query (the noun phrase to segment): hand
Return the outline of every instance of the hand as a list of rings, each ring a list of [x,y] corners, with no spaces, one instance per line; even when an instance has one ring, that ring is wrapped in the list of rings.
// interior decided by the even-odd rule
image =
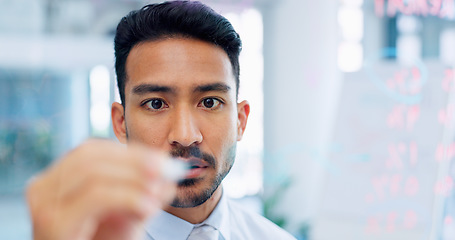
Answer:
[[[59,160],[52,166],[33,180],[27,188],[27,198],[33,224],[33,234],[35,240],[63,240],[116,239],[140,239],[144,231],[142,226],[147,218],[155,213],[165,204],[172,200],[175,194],[176,187],[174,183],[164,180],[161,170],[161,166],[165,160],[164,155],[139,146],[125,146],[106,140],[89,140]]]

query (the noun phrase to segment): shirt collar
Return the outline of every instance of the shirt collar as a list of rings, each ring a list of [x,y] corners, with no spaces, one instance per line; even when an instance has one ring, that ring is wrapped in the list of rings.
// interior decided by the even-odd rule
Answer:
[[[211,214],[203,223],[210,225],[218,230],[221,234],[225,240],[230,240],[230,218],[229,214],[227,198],[224,193],[224,190],[223,192],[219,202]]]
[[[147,234],[151,236],[154,239],[187,239],[193,228],[193,224],[186,221],[164,211],[160,210],[158,214],[154,217],[149,220],[146,224],[146,230]]]
[[[192,230],[195,225],[188,222],[164,211],[160,210],[158,214],[154,217],[149,220],[146,224],[146,233],[155,239],[187,239]],[[219,202],[208,218],[200,224],[196,224],[199,225],[206,224],[210,225],[218,230],[225,240],[230,240],[230,218],[229,214],[227,198],[223,192]]]

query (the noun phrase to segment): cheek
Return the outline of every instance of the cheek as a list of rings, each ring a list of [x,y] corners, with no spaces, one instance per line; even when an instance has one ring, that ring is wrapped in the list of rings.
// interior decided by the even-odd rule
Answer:
[[[145,117],[138,114],[130,114],[126,119],[126,123],[128,134],[128,140],[132,141],[136,141],[145,144],[149,146],[156,145],[154,146],[159,146],[166,142],[167,131],[168,127],[166,121],[162,121],[148,117]]]
[[[206,129],[211,129],[210,132],[214,134],[218,134],[226,136],[236,132],[237,121],[237,117],[235,116],[234,115],[233,111],[229,111],[231,112],[225,112],[221,114],[213,116],[204,117],[203,120],[201,127],[208,128]]]
[[[214,152],[223,155],[225,155],[228,149],[236,142],[237,136],[237,119],[230,116],[225,115],[218,118],[210,121],[205,122],[205,126],[203,131],[203,135],[205,144],[209,145]]]

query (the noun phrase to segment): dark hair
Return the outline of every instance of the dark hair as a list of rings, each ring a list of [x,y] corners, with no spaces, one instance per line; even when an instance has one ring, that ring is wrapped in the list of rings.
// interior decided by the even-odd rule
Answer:
[[[197,1],[171,1],[158,4],[145,5],[142,9],[130,12],[129,14],[122,18],[117,27],[114,43],[115,45],[115,66],[120,97],[123,105],[125,106],[125,82],[127,78],[125,67],[127,58],[132,48],[139,43],[146,41],[153,41],[168,38],[192,38],[211,43],[222,48],[227,54],[231,63],[236,82],[236,91],[238,94],[239,82],[239,56],[241,49],[241,41],[238,34],[227,19],[217,13],[209,7]]]

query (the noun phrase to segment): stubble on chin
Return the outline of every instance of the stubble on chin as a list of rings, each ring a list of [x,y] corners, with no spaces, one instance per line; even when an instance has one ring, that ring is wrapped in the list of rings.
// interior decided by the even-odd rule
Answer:
[[[178,188],[177,196],[171,204],[172,207],[183,208],[189,208],[198,206],[202,204],[206,201],[211,197],[218,186],[214,186],[217,184],[218,180],[217,181],[218,176],[215,176],[215,180],[209,176],[203,178],[183,179],[177,183]],[[202,159],[208,164],[208,170],[212,170],[216,171],[217,167],[217,162],[214,156],[203,152],[196,146],[188,147],[176,146],[171,150],[170,155],[174,157],[190,158],[191,157]]]
[[[230,171],[233,165],[235,158],[236,148],[235,144],[229,151],[227,157],[223,163],[223,171],[219,173],[212,179],[186,179],[178,182],[178,195],[171,204],[172,207],[181,208],[189,208],[196,207],[204,203],[209,199],[210,199],[223,180]],[[203,189],[198,189],[198,185],[203,185],[205,181],[211,184]]]

